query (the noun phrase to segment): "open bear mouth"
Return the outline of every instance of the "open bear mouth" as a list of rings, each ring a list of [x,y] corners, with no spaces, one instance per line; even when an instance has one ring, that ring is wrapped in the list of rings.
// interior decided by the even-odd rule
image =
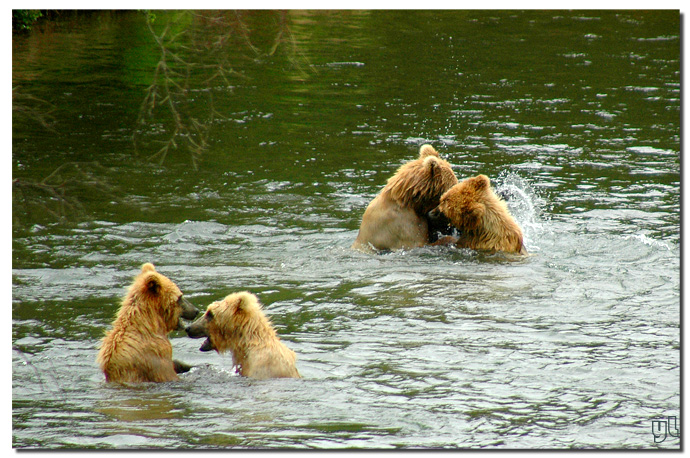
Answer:
[[[196,321],[185,328],[187,334],[190,338],[197,339],[207,337],[200,347],[200,351],[205,352],[215,350],[215,348],[211,340],[211,338],[207,329],[205,321],[202,316],[202,318]]]
[[[200,348],[200,351],[205,352],[210,351],[215,349],[211,341],[210,337],[209,336],[203,343]]]

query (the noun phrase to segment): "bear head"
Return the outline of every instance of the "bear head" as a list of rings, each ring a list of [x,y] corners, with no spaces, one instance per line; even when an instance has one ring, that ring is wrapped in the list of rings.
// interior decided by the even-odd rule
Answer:
[[[454,186],[441,196],[439,204],[430,214],[430,218],[447,218],[450,223],[460,230],[472,231],[480,227],[482,222],[482,218],[485,212],[487,203],[498,199],[491,190],[489,178],[484,175],[480,175],[466,179]]]
[[[208,306],[206,312],[186,328],[187,335],[192,338],[208,337],[199,349],[203,351],[216,350],[219,354],[229,350],[235,351],[239,346],[247,344],[255,338],[262,338],[268,333],[275,335],[268,319],[264,314],[260,303],[255,295],[244,291],[229,295],[221,301],[214,302]]]
[[[449,189],[459,182],[450,164],[441,158],[436,150],[430,145],[423,145],[420,149],[419,158],[402,165],[388,181],[382,192],[386,193],[402,207],[413,208],[418,215],[425,215],[432,209],[438,205],[440,197]]]
[[[459,246],[475,249],[512,252],[527,254],[523,244],[523,237],[521,229],[510,214],[506,204],[492,189],[489,178],[483,174],[463,180],[458,183],[441,196],[439,205],[428,214],[428,218],[437,225],[450,224],[460,232]]]
[[[147,263],[142,266],[141,271],[131,286],[121,308],[121,312],[137,316],[140,321],[153,325],[162,321],[163,331],[167,333],[173,330],[183,328],[180,318],[191,320],[195,318],[198,312],[196,308],[186,300],[177,285],[165,276],[157,272],[153,264]]]

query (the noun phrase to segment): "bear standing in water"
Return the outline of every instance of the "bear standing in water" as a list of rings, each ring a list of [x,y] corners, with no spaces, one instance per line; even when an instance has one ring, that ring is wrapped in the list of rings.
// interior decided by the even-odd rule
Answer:
[[[432,241],[427,218],[427,213],[438,205],[442,194],[459,182],[449,163],[441,159],[437,151],[430,145],[422,145],[418,159],[403,164],[382,190],[368,206],[363,215],[358,235],[352,247],[362,251],[407,249],[428,245]]]
[[[270,321],[265,315],[256,295],[245,291],[228,295],[224,300],[215,302],[208,306],[206,313],[186,328],[188,336],[194,338],[208,337],[199,349],[203,351],[215,350],[219,353],[230,351],[238,373],[243,376],[257,379],[278,378],[300,378],[296,365],[296,354],[280,341]]]
[[[458,237],[446,237],[437,243],[453,243],[460,248],[467,248],[492,252],[500,251],[525,255],[528,254],[523,242],[523,235],[522,230],[509,212],[505,201],[498,197],[492,188],[488,177],[484,175],[479,175],[464,180],[451,188],[441,197],[439,205],[429,213],[429,219],[440,225],[451,223],[459,232]]]
[[[169,279],[156,271],[153,264],[147,263],[142,266],[140,274],[136,277],[120,307],[112,328],[106,335],[102,342],[97,361],[104,373],[107,382],[164,382],[178,380],[177,373],[187,371],[189,367],[172,359],[172,346],[167,336],[169,332],[183,327],[179,318],[194,319],[198,312],[183,296],[179,288]]]

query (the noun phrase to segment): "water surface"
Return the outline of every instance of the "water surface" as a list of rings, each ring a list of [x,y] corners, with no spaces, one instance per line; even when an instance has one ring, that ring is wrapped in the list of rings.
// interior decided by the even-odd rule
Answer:
[[[163,38],[173,84],[168,93],[183,123],[176,126],[173,111],[163,103],[146,112],[145,95],[153,83],[162,54],[142,13],[65,14],[60,21],[13,38],[13,111],[12,381],[14,448],[413,448],[680,448],[676,437],[655,444],[651,422],[680,415],[680,31],[678,12],[641,11],[273,12],[199,14],[157,13],[151,30]],[[128,285],[144,262],[154,262],[200,309],[234,291],[249,290],[258,295],[283,341],[297,353],[301,380],[252,381],[235,375],[230,356],[199,352],[200,341],[171,333],[175,357],[196,366],[178,382],[130,387],[106,385],[95,361],[99,340],[108,329]],[[519,259],[450,248],[427,248],[376,255],[351,251],[363,210],[399,165],[415,156],[421,144],[432,143],[453,166],[459,178],[485,173],[510,197],[509,206],[523,229],[530,258]],[[172,137],[176,146],[159,153]]]

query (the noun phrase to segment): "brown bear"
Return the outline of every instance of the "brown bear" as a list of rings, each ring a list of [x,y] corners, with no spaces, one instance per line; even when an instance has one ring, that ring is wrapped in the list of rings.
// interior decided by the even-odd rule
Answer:
[[[431,243],[427,214],[439,204],[441,195],[458,182],[457,178],[449,163],[441,159],[437,151],[430,145],[423,145],[420,149],[419,157],[401,166],[377,196],[370,202],[363,215],[358,235],[351,248],[363,251],[409,249],[423,246]]]
[[[234,366],[240,375],[256,379],[279,378],[300,378],[296,365],[296,354],[281,342],[269,319],[265,315],[257,297],[253,294],[245,291],[228,295],[224,300],[214,302],[208,306],[206,313],[186,328],[187,334],[193,338],[208,337],[199,350],[204,351],[214,350],[221,353],[229,350],[232,354]]]
[[[447,237],[435,243],[439,244],[451,242],[460,248],[467,248],[492,252],[501,251],[511,253],[528,254],[523,242],[523,234],[521,229],[509,212],[505,201],[500,198],[491,187],[489,179],[486,175],[480,175],[463,180],[454,186],[441,197],[439,205],[429,213],[429,219],[440,225],[439,220],[452,224],[459,232],[458,237]]]
[[[183,327],[180,318],[194,319],[198,312],[183,296],[179,288],[169,279],[156,271],[153,264],[147,263],[142,266],[141,271],[135,279],[122,303],[112,328],[104,338],[96,361],[103,371],[107,382],[162,382],[178,380],[177,373],[184,372],[190,367],[172,360],[172,346],[167,336],[169,332]]]

